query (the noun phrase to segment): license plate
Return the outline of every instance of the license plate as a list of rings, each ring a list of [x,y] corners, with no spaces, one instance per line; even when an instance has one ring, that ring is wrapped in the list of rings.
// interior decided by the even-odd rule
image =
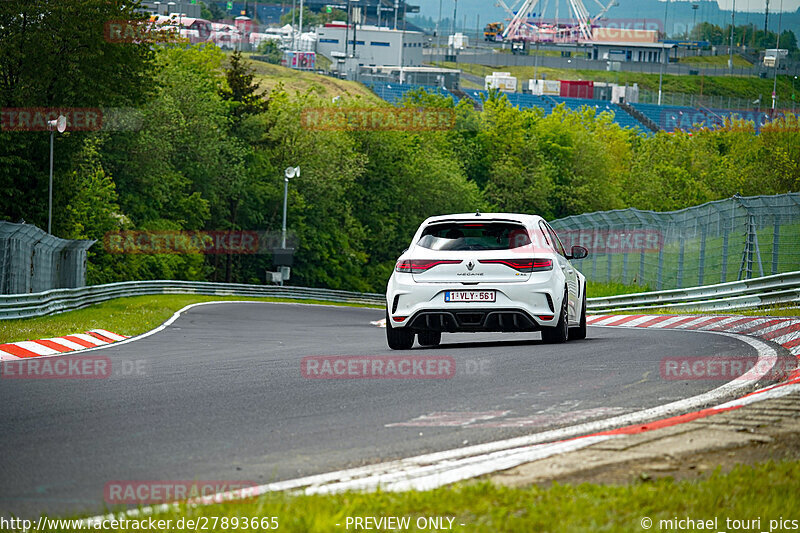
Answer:
[[[496,296],[495,291],[446,291],[444,296],[445,302],[496,302]]]

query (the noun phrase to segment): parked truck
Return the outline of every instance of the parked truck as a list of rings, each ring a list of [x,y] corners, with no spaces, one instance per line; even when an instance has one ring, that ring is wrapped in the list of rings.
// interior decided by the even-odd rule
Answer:
[[[484,37],[485,41],[491,41],[495,42],[502,41],[502,35],[505,28],[503,23],[499,22],[494,22],[487,24],[484,30]]]

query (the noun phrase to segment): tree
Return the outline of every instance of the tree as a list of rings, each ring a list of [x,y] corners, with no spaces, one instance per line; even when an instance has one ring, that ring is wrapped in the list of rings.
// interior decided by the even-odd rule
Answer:
[[[243,62],[241,51],[235,51],[230,58],[230,67],[225,69],[225,74],[227,85],[220,90],[221,97],[233,104],[232,115],[239,120],[242,116],[256,114],[267,110],[269,103],[258,91],[260,86],[258,82],[254,82],[255,76],[253,69],[249,67],[249,63]]]
[[[115,42],[107,37],[108,23],[121,20],[141,20],[143,16],[135,11],[136,2],[111,2],[104,0],[42,0],[34,2],[22,0],[7,0],[0,3],[0,108],[58,107],[70,108],[128,107],[143,103],[152,93],[153,50],[148,42]],[[20,132],[0,131],[0,189],[5,192],[0,197],[0,213],[12,220],[23,218],[42,227],[46,226],[49,153],[49,135],[45,132]],[[69,174],[68,164],[81,149],[85,133],[73,132],[57,139],[54,187],[57,195],[61,194],[64,176]]]
[[[315,12],[304,6],[303,13],[303,29],[307,30],[316,26],[330,22],[334,20],[347,21],[347,13],[339,9],[333,9],[330,13],[324,12]],[[282,25],[291,24],[294,16],[295,23],[299,24],[299,13],[293,9],[281,16],[280,21]]]
[[[258,52],[266,57],[268,62],[272,64],[280,64],[283,57],[283,52],[278,43],[274,40],[269,39],[261,42]]]
[[[227,16],[226,12],[219,7],[215,2],[212,1],[208,3],[206,2],[201,2],[201,14],[202,18],[213,21],[221,20],[226,18]]]

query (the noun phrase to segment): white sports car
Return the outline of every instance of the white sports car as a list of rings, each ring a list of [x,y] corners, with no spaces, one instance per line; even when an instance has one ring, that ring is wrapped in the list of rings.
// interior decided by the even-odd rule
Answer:
[[[473,213],[439,216],[426,219],[417,231],[409,248],[402,254],[388,283],[386,297],[386,330],[388,345],[393,349],[410,349],[416,336],[421,346],[434,346],[440,344],[442,332],[500,332],[541,331],[544,342],[561,343],[569,339],[583,339],[586,335],[586,279],[569,261],[584,258],[589,254],[586,248],[575,246],[567,253],[555,232],[543,218],[534,215]]]

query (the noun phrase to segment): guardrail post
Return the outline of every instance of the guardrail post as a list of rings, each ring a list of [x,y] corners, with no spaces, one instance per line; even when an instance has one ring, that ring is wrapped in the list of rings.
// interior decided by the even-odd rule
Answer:
[[[780,226],[779,219],[776,215],[774,223],[773,239],[772,254],[772,274],[777,274],[778,272],[779,251],[780,231]]]
[[[729,231],[726,229],[723,233],[722,260],[721,263],[721,275],[720,282],[725,284],[727,275],[728,251]]]
[[[698,285],[701,286],[703,285],[704,271],[705,253],[706,241],[706,234],[705,230],[701,230],[701,241],[699,254],[698,269]]]
[[[645,278],[645,253],[644,248],[640,251],[639,270],[639,285],[643,285]]]
[[[623,261],[622,282],[627,285],[628,275],[628,252],[624,252],[623,255]]]
[[[685,241],[683,236],[681,236],[679,242],[679,253],[677,273],[677,279],[676,283],[678,288],[682,288],[683,284],[684,255],[685,247]]]

